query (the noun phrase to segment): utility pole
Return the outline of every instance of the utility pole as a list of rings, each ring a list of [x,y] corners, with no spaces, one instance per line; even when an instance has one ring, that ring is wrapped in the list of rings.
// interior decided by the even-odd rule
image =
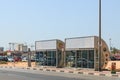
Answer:
[[[110,44],[109,42],[110,50],[110,54],[112,50],[111,41],[111,37],[109,40]]]
[[[102,71],[101,64],[101,45],[102,47],[101,40],[101,0],[99,0],[99,71]]]

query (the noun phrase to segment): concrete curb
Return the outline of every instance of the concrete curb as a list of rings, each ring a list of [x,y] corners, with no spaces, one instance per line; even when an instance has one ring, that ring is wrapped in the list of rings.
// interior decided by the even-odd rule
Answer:
[[[65,73],[78,74],[89,75],[93,76],[92,75],[98,76],[102,76],[113,77],[117,77],[118,78],[119,77],[120,79],[120,74],[115,74],[105,73],[93,71],[90,72],[89,70],[88,72],[86,71],[87,72],[82,71],[68,70],[62,70],[55,68],[57,69],[43,68],[29,67],[20,67],[22,68],[10,66],[0,66],[0,68],[4,68],[15,69],[15,68],[20,69],[32,70],[36,70],[39,71],[37,70],[42,71],[46,71],[51,72],[49,71],[54,72],[58,72]]]

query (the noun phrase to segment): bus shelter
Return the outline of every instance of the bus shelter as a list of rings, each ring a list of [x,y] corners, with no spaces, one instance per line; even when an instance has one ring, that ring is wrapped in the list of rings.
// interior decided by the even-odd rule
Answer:
[[[87,36],[89,37],[84,37],[70,38],[66,38],[65,41],[65,59],[64,63],[66,67],[81,68],[89,68],[97,70],[99,67],[99,62],[98,47],[98,40],[99,40],[97,36]],[[105,42],[106,41],[102,40],[102,50],[101,48],[102,53],[101,56],[102,56],[101,60],[102,64],[102,69],[104,69],[107,64],[107,63],[109,60],[109,53],[110,55],[108,47]]]
[[[41,66],[49,66],[62,67],[63,65],[63,60],[64,56],[63,58],[63,52],[64,42],[63,42],[60,40],[54,39],[56,40],[47,40],[37,41],[35,42],[36,54],[36,65]]]

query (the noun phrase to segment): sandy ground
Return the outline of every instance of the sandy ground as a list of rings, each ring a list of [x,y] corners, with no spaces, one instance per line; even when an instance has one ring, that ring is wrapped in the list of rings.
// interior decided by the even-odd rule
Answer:
[[[7,62],[7,64],[0,64],[0,65],[7,66],[20,67],[28,67],[28,63],[26,62]],[[35,67],[35,62],[31,62],[31,67]]]
[[[7,64],[0,64],[0,66],[5,66],[18,67],[28,67],[28,62],[7,62]],[[117,71],[120,71],[120,61],[109,61],[106,67],[104,68],[110,70],[111,70],[111,67],[112,63],[116,63],[116,67],[115,65]],[[35,62],[31,62],[31,67],[36,67]]]

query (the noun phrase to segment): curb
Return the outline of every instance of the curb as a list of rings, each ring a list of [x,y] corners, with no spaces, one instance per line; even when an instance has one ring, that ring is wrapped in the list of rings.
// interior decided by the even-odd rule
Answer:
[[[14,69],[15,68],[20,69],[33,70],[45,71],[50,72],[57,72],[64,73],[77,74],[89,75],[93,76],[91,75],[100,76],[114,77],[118,78],[119,77],[120,79],[120,74],[111,74],[101,73],[97,72],[99,73],[91,72],[87,72],[79,71],[65,70],[61,70],[57,69],[59,70],[54,69],[44,68],[40,68],[32,67],[34,68],[28,67],[23,67],[21,68],[9,66],[0,66],[0,68],[5,68]]]

